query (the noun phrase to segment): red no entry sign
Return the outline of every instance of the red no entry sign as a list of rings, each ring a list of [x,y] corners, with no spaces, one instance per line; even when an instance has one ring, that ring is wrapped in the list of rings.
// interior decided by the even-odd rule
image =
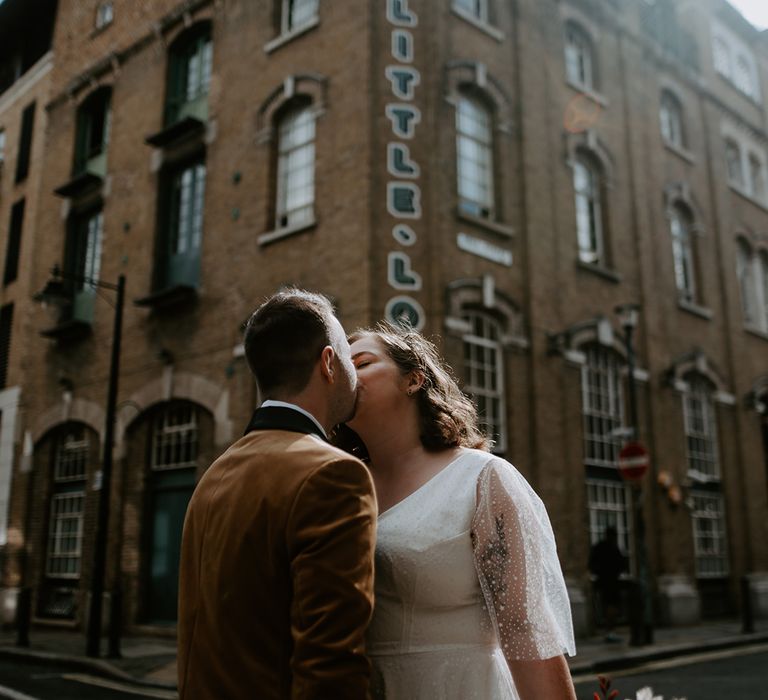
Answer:
[[[624,445],[620,451],[618,457],[618,464],[621,475],[625,480],[632,481],[637,481],[642,479],[646,472],[649,466],[649,456],[645,447],[639,442],[631,441]]]

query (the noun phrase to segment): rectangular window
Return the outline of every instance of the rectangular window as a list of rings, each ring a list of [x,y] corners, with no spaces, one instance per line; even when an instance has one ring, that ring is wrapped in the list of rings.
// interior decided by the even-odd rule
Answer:
[[[188,253],[192,251],[198,251],[201,245],[203,225],[203,211],[206,171],[204,163],[199,163],[185,168],[174,175],[171,185],[171,200],[170,235],[169,242],[172,255]]]
[[[617,467],[618,451],[620,447],[620,439],[616,431],[623,426],[623,396],[618,361],[610,351],[593,345],[586,350],[587,360],[582,369],[582,404],[584,427],[584,457],[586,465],[598,467]]]
[[[13,304],[7,304],[0,309],[0,389],[6,388],[8,365],[9,365],[11,342],[11,336],[13,316]]]
[[[28,175],[31,152],[35,112],[36,105],[34,102],[25,108],[22,114],[22,121],[19,144],[15,178],[16,183],[23,181]]]
[[[3,284],[6,286],[17,279],[18,269],[25,205],[25,200],[23,199],[14,204],[11,211],[8,240],[6,254]]]
[[[614,527],[617,532],[617,543],[623,554],[632,553],[632,534],[630,513],[631,508],[628,490],[622,482],[605,479],[597,479],[591,478],[586,480],[589,517],[589,530],[590,544],[595,544],[601,540],[607,527]]]
[[[687,443],[688,465],[689,472],[700,479],[711,480],[719,480],[720,474],[716,428],[715,410],[711,395],[712,391],[706,381],[697,377],[693,377],[688,380],[688,389],[684,396],[683,406],[684,410],[684,420]]]
[[[311,223],[314,219],[315,133],[315,120],[311,107],[305,107],[288,113],[279,123],[279,132],[277,182],[276,228],[293,227]]]
[[[57,445],[54,458],[53,481],[54,492],[51,501],[49,534],[46,563],[46,575],[55,578],[78,578],[80,574],[80,567],[83,533],[83,515],[84,509],[86,469],[88,460],[89,446],[87,438],[69,434]]]
[[[694,493],[692,497],[693,501],[692,516],[696,570],[697,578],[717,578],[727,576],[729,569],[726,542],[726,529],[723,498],[720,494],[700,493]]]
[[[282,24],[281,29],[282,33],[287,33],[300,28],[316,18],[318,10],[319,0],[283,0]]]
[[[478,100],[467,95],[461,95],[456,111],[457,184],[459,200],[459,208],[466,213],[483,218],[494,218],[494,178],[492,124],[492,116],[488,109]]]

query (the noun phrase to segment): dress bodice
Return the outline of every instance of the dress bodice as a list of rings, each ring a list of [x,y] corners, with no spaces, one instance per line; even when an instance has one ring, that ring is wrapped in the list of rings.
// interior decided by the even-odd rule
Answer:
[[[494,644],[494,636],[475,569],[470,531],[475,507],[475,484],[483,465],[468,449],[414,493],[379,516],[376,553],[375,613],[369,634],[369,653],[376,654],[414,652],[445,648]]]

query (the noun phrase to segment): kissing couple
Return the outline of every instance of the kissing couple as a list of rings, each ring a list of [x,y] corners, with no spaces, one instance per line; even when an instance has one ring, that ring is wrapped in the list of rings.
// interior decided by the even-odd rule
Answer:
[[[576,700],[564,653],[575,654],[570,608],[551,526],[543,503],[513,465],[490,452],[473,404],[463,393],[433,344],[413,330],[382,324],[347,337],[326,296],[291,288],[272,296],[252,314],[245,331],[245,354],[263,399],[245,433],[203,474],[190,501],[184,525],[180,571],[178,646],[180,700],[363,700],[373,698],[391,700]]]

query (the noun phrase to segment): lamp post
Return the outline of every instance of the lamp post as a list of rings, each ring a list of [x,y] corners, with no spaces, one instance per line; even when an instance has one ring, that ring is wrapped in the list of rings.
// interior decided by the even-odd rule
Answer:
[[[94,538],[91,583],[91,595],[89,605],[86,652],[88,656],[99,658],[100,652],[102,609],[107,550],[114,435],[119,371],[122,324],[125,290],[125,275],[119,275],[117,285],[86,276],[62,271],[57,266],[52,269],[52,276],[44,289],[35,298],[40,301],[50,301],[57,304],[71,300],[71,296],[64,287],[63,280],[73,281],[116,292],[116,296],[105,420],[102,465],[100,477],[97,518]],[[119,614],[116,604],[111,606],[108,656],[120,657]]]
[[[651,601],[645,542],[645,525],[642,500],[642,468],[631,482],[633,529],[633,541],[636,558],[637,570],[636,579],[633,583],[630,617],[631,629],[630,644],[635,647],[653,643],[653,629]],[[640,305],[631,303],[616,306],[614,310],[624,331],[623,339],[627,356],[629,407],[629,428],[632,442],[626,445],[621,452],[633,456],[645,452],[638,440],[639,432],[636,389],[634,373],[635,365],[634,333],[638,325]]]

